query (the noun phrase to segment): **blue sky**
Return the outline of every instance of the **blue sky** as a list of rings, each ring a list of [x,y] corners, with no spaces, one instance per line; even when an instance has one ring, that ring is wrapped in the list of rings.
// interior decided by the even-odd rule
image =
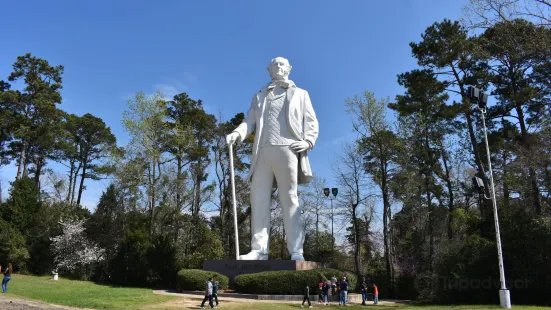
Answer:
[[[150,94],[160,88],[167,96],[186,91],[193,98],[203,100],[209,113],[222,114],[228,119],[238,112],[246,112],[252,95],[268,81],[267,65],[272,58],[281,56],[289,59],[293,68],[290,78],[309,93],[320,123],[320,133],[317,145],[310,155],[313,170],[334,185],[331,165],[340,153],[344,142],[353,140],[351,121],[344,108],[345,99],[366,90],[374,91],[377,97],[392,97],[402,92],[396,81],[397,74],[416,68],[408,43],[420,40],[422,32],[430,25],[445,18],[458,19],[467,0],[337,1],[210,1],[144,1],[101,0],[97,1],[7,1],[2,4],[0,22],[3,29],[0,51],[0,79],[6,79],[17,56],[29,52],[56,65],[65,65],[61,109],[79,115],[90,113],[102,118],[117,136],[120,146],[129,140],[120,123],[127,98],[139,90]],[[87,182],[82,203],[93,210],[108,181]],[[0,168],[0,178],[6,198],[8,183],[14,179],[16,169],[12,166]]]

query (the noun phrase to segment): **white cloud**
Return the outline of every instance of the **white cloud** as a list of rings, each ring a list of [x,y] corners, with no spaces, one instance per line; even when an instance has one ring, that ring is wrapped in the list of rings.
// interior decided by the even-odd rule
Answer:
[[[191,83],[197,80],[197,77],[189,73],[184,73],[184,79],[183,77],[184,82],[173,78],[163,77],[158,83],[154,84],[154,90],[157,91],[157,90],[161,91],[167,100],[171,100],[174,96],[183,92],[188,92],[190,88],[187,83]]]
[[[160,91],[161,91],[164,96],[166,100],[171,100],[174,96],[178,94],[186,91],[186,87],[179,87],[175,85],[165,84],[155,84],[154,87],[155,91],[159,90]]]

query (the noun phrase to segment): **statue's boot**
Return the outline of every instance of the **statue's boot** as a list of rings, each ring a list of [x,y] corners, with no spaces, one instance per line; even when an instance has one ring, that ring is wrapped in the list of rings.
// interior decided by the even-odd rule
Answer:
[[[299,261],[303,261],[305,260],[302,254],[300,253],[293,253],[291,256],[291,260]]]
[[[268,260],[268,254],[262,254],[256,251],[252,251],[249,253],[244,255],[240,255],[239,258],[239,260]]]

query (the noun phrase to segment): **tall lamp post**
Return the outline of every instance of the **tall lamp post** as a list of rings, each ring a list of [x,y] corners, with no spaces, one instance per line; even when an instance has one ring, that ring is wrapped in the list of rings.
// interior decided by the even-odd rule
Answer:
[[[491,198],[493,205],[494,220],[497,246],[499,267],[501,287],[499,292],[500,300],[500,306],[503,308],[511,308],[510,293],[506,286],[504,271],[500,233],[497,208],[494,183],[493,178],[493,174],[490,157],[490,153],[486,128],[485,120],[486,107],[488,96],[479,89],[471,86],[468,89],[468,95],[472,102],[478,105],[481,115],[483,126],[485,139],[485,143],[487,155],[488,166],[490,174],[491,190]],[[484,194],[484,185],[481,179],[477,177],[473,177],[473,182],[483,196]]]
[[[335,254],[334,247],[335,241],[334,237],[333,220],[334,215],[333,214],[333,202],[332,204],[333,199],[335,199],[338,193],[338,188],[328,188],[324,188],[324,195],[330,199],[331,201],[331,222],[332,242],[332,263],[334,266],[335,262]],[[332,196],[329,196],[331,192]]]

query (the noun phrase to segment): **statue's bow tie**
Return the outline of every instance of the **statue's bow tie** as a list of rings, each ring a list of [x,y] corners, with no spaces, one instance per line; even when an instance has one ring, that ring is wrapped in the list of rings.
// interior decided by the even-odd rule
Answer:
[[[268,87],[268,89],[271,89],[277,87],[275,86],[279,86],[286,89],[290,87],[295,86],[294,82],[290,80],[286,80],[288,81],[272,81]]]

